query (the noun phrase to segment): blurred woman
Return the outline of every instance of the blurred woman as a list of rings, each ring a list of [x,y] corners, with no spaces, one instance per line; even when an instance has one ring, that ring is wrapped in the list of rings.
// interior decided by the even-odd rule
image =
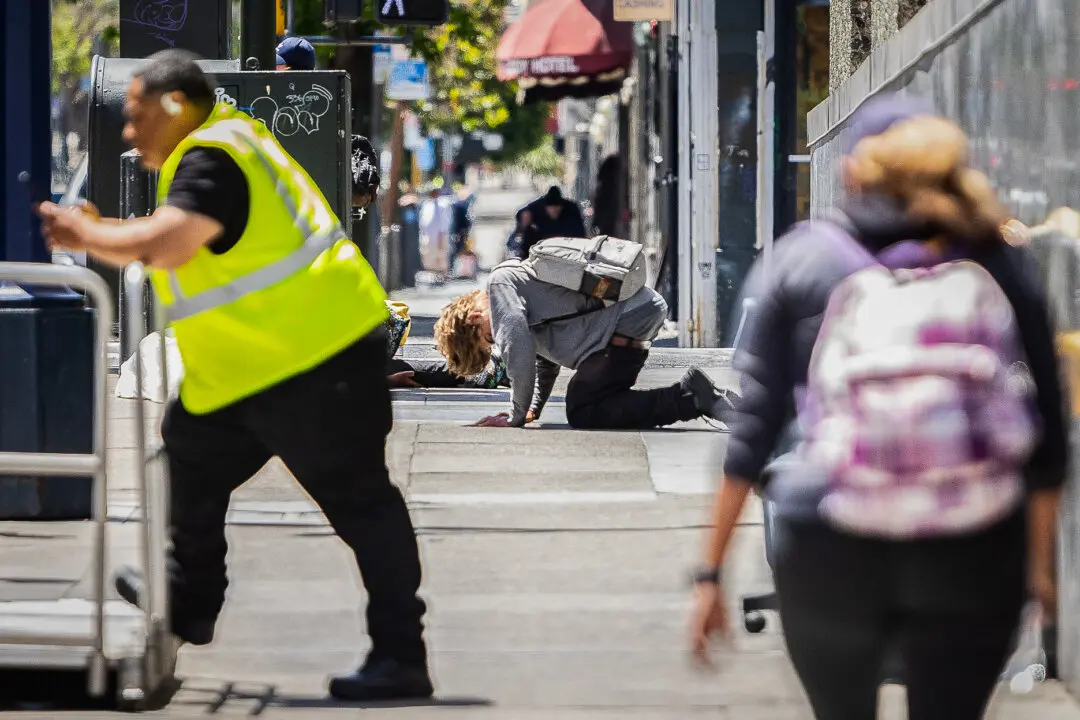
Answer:
[[[910,720],[974,720],[981,718],[1005,662],[1027,597],[1037,598],[1049,618],[1055,613],[1054,537],[1068,451],[1058,370],[1045,300],[1015,249],[1003,240],[1000,228],[1005,219],[986,178],[966,165],[966,138],[959,128],[911,100],[889,95],[868,102],[855,117],[842,175],[848,194],[830,221],[804,224],[778,242],[770,276],[756,268],[749,283],[759,302],[734,364],[743,374],[743,392],[730,421],[731,435],[701,568],[695,573],[696,597],[690,631],[693,652],[704,661],[710,636],[727,630],[720,571],[749,490],[761,489],[774,508],[773,565],[786,644],[817,720],[871,720],[876,717],[878,689],[886,647],[900,651],[907,685]],[[932,276],[952,260],[966,260],[964,279],[983,277],[1009,319],[1008,328],[1022,348],[1033,390],[1031,441],[1013,464],[986,462],[1002,475],[944,478],[973,489],[972,512],[987,496],[1003,500],[995,513],[953,532],[927,533],[920,525],[907,535],[855,531],[859,518],[844,517],[834,468],[813,451],[847,449],[852,437],[828,437],[813,423],[822,409],[806,398],[824,373],[851,392],[878,392],[880,387],[850,389],[852,366],[819,367],[819,331],[837,287],[853,308],[874,289]],[[967,415],[962,382],[953,415],[916,414],[918,407],[889,404],[898,419],[925,418],[916,438],[870,437],[858,424],[845,426],[858,439],[848,460],[872,471],[923,463],[949,471],[955,467],[939,457],[984,452],[975,439],[997,430],[984,414]],[[950,511],[968,501],[933,487],[926,494]],[[984,326],[942,323],[933,332],[981,334]],[[953,453],[940,451],[939,425],[948,438],[972,439]],[[911,354],[953,348],[921,335]],[[844,282],[866,268],[888,269],[855,286]],[[925,379],[932,384],[943,378],[928,370]],[[937,409],[936,397],[918,399]],[[915,451],[896,458],[897,447]],[[1010,371],[1025,364],[1000,365]]]

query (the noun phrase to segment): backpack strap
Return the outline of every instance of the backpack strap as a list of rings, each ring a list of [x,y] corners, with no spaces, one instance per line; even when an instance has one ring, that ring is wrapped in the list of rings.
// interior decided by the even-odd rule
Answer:
[[[529,328],[536,328],[559,322],[584,316],[606,309],[608,305],[602,304],[597,307],[587,308],[583,310],[572,313],[557,316],[529,324]]]

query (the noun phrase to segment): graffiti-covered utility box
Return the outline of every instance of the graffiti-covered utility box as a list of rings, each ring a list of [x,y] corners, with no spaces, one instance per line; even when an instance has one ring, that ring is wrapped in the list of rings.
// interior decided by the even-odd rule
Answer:
[[[200,61],[200,66],[215,78],[219,102],[227,102],[262,122],[272,131],[283,147],[308,173],[326,197],[332,209],[350,234],[351,183],[350,176],[351,126],[351,85],[345,71],[240,71],[237,61]],[[95,57],[93,61],[89,129],[87,199],[96,204],[104,215],[116,216],[120,209],[121,155],[130,149],[122,139],[124,98],[133,75],[143,61],[138,59]]]
[[[204,58],[226,58],[230,55],[232,0],[119,0],[120,53],[123,57],[136,58],[147,57],[158,51],[174,48],[189,50]]]
[[[318,186],[347,231],[351,222],[351,86],[348,74],[343,71],[246,71],[217,75],[219,100],[229,103],[265,124],[274,134],[283,147],[307,172]]]
[[[301,164],[323,192],[337,216],[347,225],[350,217],[351,187],[349,179],[351,131],[351,91],[348,76],[344,71],[239,71],[235,61],[202,61],[203,69],[212,73],[218,87],[218,98],[251,115],[267,126],[289,154]],[[97,57],[93,64],[90,114],[88,199],[96,204],[104,214],[112,215],[119,211],[121,155],[130,149],[122,140],[124,98],[132,77],[142,61],[135,59],[118,59]]]

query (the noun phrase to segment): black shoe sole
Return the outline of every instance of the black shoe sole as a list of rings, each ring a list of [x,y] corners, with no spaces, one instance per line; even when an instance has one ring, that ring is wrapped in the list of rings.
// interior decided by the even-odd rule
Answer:
[[[432,698],[434,694],[433,685],[404,687],[400,686],[364,686],[355,689],[350,687],[348,681],[330,681],[329,692],[334,699],[351,702],[418,700],[427,700]]]

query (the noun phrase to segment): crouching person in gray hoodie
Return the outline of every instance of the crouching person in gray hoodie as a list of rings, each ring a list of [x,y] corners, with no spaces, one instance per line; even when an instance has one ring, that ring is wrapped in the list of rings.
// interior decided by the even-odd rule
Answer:
[[[651,344],[668,316],[666,302],[648,286],[624,301],[609,305],[577,292],[539,280],[529,263],[511,260],[495,268],[489,279],[488,289],[461,296],[445,308],[435,327],[436,344],[454,373],[467,377],[485,368],[494,347],[498,347],[509,376],[513,400],[512,411],[479,420],[481,426],[520,427],[540,417],[562,366],[576,371],[566,391],[566,414],[571,427],[585,429],[645,429],[703,417],[718,419],[728,406],[726,393],[716,388],[704,372],[692,367],[680,381],[668,387],[645,390],[632,389],[646,361]]]

